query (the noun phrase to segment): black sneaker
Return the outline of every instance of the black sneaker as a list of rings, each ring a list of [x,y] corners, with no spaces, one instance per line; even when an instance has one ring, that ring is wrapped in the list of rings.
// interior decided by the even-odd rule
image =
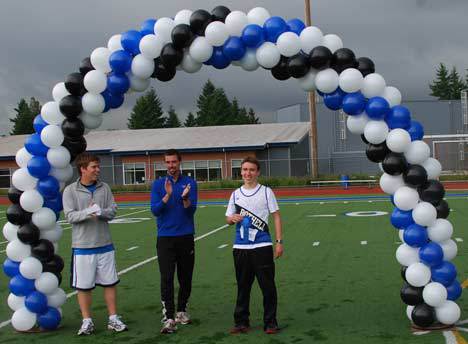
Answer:
[[[248,325],[235,325],[230,331],[231,334],[236,334],[245,333],[249,332],[250,328],[250,326]]]

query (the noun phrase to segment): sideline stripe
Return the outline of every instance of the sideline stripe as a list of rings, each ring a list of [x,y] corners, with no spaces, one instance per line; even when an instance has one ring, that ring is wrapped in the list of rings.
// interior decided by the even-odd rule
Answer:
[[[447,344],[457,344],[457,339],[452,331],[443,331],[443,335],[445,338]]]
[[[452,332],[454,335],[456,339],[456,343],[459,344],[468,344],[465,340],[457,330],[453,330]]]

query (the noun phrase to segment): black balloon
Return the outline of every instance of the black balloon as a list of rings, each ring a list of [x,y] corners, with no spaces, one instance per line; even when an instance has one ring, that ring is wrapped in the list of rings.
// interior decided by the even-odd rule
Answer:
[[[343,71],[348,68],[356,68],[358,65],[355,55],[353,51],[347,48],[343,48],[336,50],[333,54],[332,62],[331,63],[331,68],[333,68],[337,73],[341,73]]]
[[[376,144],[368,144],[367,148],[366,149],[366,155],[369,160],[376,163],[382,162],[390,151],[385,142],[383,142],[383,143],[375,145]]]
[[[82,136],[83,136],[85,131],[85,127],[82,121],[78,118],[75,120],[70,120],[66,119],[63,121],[61,126],[64,136],[77,139]]]
[[[366,74],[367,75],[375,72],[375,67],[374,62],[370,59],[366,57],[361,57],[357,59],[358,66],[357,68],[365,78]]]
[[[404,284],[400,291],[400,296],[402,300],[405,304],[415,306],[423,303],[424,301],[422,294],[424,288],[422,287],[416,287],[412,286],[407,283],[404,283]]]
[[[40,239],[38,243],[36,245],[32,246],[32,250],[31,251],[33,256],[40,260],[42,262],[46,262],[51,260],[54,256],[54,247],[52,243],[48,240],[44,239]]]
[[[85,151],[87,147],[87,143],[84,137],[82,136],[78,138],[65,137],[63,142],[62,145],[63,146],[70,152],[71,157],[71,161],[73,161],[76,157],[78,155]]]
[[[450,214],[450,209],[448,204],[445,200],[441,200],[439,204],[435,206],[437,213],[437,218],[442,218],[446,219]]]
[[[291,75],[290,74],[288,70],[288,64],[289,58],[284,56],[281,56],[281,58],[278,64],[271,69],[271,73],[274,78],[278,80],[285,80],[289,79]]]
[[[419,191],[420,199],[426,202],[428,202],[434,205],[437,205],[443,198],[445,194],[445,190],[443,184],[437,180],[427,180],[429,181],[418,190]]]
[[[20,190],[19,190],[13,186],[11,186],[8,191],[8,198],[12,204],[19,204],[21,194],[24,193]]]
[[[226,18],[229,14],[231,12],[230,9],[224,6],[218,6],[214,8],[211,13],[212,19],[212,21],[220,21],[224,23]]]
[[[81,97],[77,96],[69,95],[61,99],[59,104],[60,110],[63,115],[69,119],[74,119],[81,114],[82,110],[83,110],[81,101]]]
[[[420,187],[426,183],[427,181],[427,173],[423,166],[417,165],[410,165],[407,171],[403,174],[403,178],[406,184],[407,184],[413,187]]]
[[[407,266],[402,266],[400,271],[402,279],[406,282],[406,274]]]
[[[38,227],[31,223],[27,223],[22,226],[18,229],[17,236],[20,241],[26,244],[33,245],[37,244],[40,238],[40,231]]]
[[[6,214],[7,220],[11,223],[15,225],[21,226],[25,224],[30,222],[32,215],[32,213],[26,211],[18,204],[13,204],[7,208]]]
[[[190,27],[192,31],[196,34],[200,36],[204,36],[205,30],[208,25],[212,20],[212,17],[210,13],[204,10],[200,9],[193,12],[190,18]]]
[[[176,73],[176,69],[174,68],[168,68],[162,64],[160,58],[155,58],[157,59],[154,59],[155,64],[155,68],[151,77],[156,78],[161,81],[165,82],[169,81],[174,78],[174,77]]]
[[[436,319],[435,316],[435,312],[433,307],[431,307],[424,303],[416,306],[415,307],[412,312],[411,317],[415,325],[416,325],[423,328],[428,327],[434,323]]]
[[[389,152],[386,156],[382,162],[382,168],[385,172],[386,173],[392,175],[399,175],[407,171],[408,165],[406,159],[403,154],[399,153]]]
[[[175,67],[181,63],[184,55],[182,50],[177,50],[172,43],[167,43],[162,49],[160,55],[160,60],[161,62],[165,67],[175,69]]]
[[[79,69],[80,73],[84,76],[90,71],[95,69],[94,68],[91,63],[90,57],[87,57],[81,61]]]
[[[309,55],[309,62],[311,67],[318,70],[322,70],[327,68],[330,66],[333,56],[333,55],[329,48],[328,48],[324,46],[318,46],[314,48],[313,48]]]
[[[310,69],[310,65],[307,56],[306,56],[302,54],[297,54],[289,59],[287,66],[288,66],[288,71],[291,76],[295,78],[300,78],[306,75]]]
[[[49,260],[43,263],[43,271],[46,272],[50,272],[56,274],[60,274],[64,267],[64,263],[63,259],[59,256],[55,254],[54,254],[52,258]]]
[[[179,50],[181,50],[186,47],[190,46],[190,45],[193,40],[195,36],[191,30],[189,25],[184,24],[180,24],[176,26],[172,30],[171,34],[172,42],[175,48]]]
[[[78,96],[83,94],[83,91],[86,92],[84,88],[83,81],[83,75],[80,73],[71,73],[66,77],[65,82],[65,87],[71,95],[73,95]]]
[[[366,144],[369,144],[369,141],[366,139],[364,134],[361,134],[360,136],[362,141]]]

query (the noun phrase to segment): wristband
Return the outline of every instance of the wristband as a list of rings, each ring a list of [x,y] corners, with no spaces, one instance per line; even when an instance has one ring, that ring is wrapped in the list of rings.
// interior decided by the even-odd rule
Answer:
[[[283,244],[283,240],[281,239],[277,239],[275,242],[279,244]]]

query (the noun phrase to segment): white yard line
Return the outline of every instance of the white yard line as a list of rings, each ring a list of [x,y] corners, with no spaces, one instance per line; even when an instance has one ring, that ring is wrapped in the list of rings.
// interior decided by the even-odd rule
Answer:
[[[463,242],[463,239],[461,238],[456,238],[454,239],[458,242]]]
[[[315,247],[320,245],[320,242],[314,242],[313,245]]]
[[[219,246],[218,245],[218,249],[220,249],[224,248],[228,246],[228,244],[223,244]]]
[[[443,336],[445,337],[446,341],[447,344],[457,344],[457,340],[455,335],[454,335],[452,331],[443,331]]]
[[[361,245],[367,245],[368,242],[366,241],[361,241]]]
[[[131,251],[136,249],[140,247],[138,246],[135,246],[131,247],[125,250],[127,251]]]
[[[307,217],[335,217],[338,215],[334,214],[319,214],[315,215],[307,215]]]

